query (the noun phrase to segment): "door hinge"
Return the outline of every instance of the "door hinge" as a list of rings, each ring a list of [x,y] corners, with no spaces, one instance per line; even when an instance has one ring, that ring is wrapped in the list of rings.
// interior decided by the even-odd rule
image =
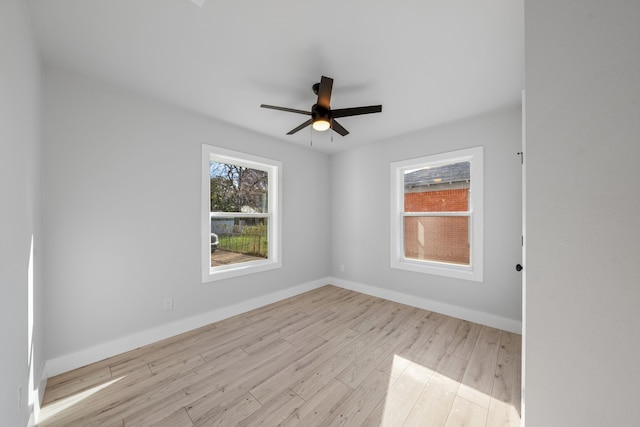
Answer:
[[[517,155],[520,156],[521,164],[523,164],[524,160],[524,152],[522,151],[523,152],[518,152]]]

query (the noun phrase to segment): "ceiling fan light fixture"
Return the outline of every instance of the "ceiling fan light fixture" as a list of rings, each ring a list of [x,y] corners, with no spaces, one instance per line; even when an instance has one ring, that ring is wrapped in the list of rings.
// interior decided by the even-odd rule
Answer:
[[[322,118],[318,118],[320,119],[315,120],[312,125],[314,130],[319,131],[325,131],[330,128],[330,122],[326,119]]]

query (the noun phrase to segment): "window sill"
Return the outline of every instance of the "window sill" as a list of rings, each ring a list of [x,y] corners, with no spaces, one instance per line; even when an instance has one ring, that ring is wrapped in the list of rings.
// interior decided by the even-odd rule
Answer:
[[[483,282],[483,274],[482,269],[445,263],[416,261],[405,259],[402,260],[392,259],[390,267],[392,268],[415,272],[442,276],[447,277],[479,282]]]
[[[281,262],[270,260],[260,260],[258,261],[244,262],[240,264],[228,266],[210,268],[203,272],[202,282],[205,283],[228,279],[241,276],[258,273],[275,269],[281,268]]]

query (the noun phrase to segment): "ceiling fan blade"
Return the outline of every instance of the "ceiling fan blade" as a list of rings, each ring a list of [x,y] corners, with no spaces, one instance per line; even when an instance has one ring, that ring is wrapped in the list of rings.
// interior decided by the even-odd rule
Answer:
[[[349,134],[349,131],[347,130],[335,120],[333,120],[335,119],[331,120],[331,128],[336,132],[342,136],[347,136],[345,135]]]
[[[287,135],[291,135],[312,124],[312,119],[310,119],[305,122],[288,132]]]
[[[375,105],[373,106],[357,107],[332,110],[332,117],[336,118],[343,117],[359,115],[374,113],[378,113],[382,111],[382,105]]]
[[[288,112],[297,113],[307,115],[311,115],[311,112],[302,110],[295,109],[283,107],[273,106],[271,105],[261,104],[260,107],[263,108],[271,109]]]
[[[322,75],[318,90],[318,94],[317,105],[327,109],[331,108],[330,107],[330,101],[333,83],[333,79]]]

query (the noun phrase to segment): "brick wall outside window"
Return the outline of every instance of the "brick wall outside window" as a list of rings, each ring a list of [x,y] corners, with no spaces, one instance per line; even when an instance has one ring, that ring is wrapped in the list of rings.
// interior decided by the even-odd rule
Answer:
[[[470,259],[469,232],[469,217],[448,217],[406,217],[404,226],[405,244],[405,257],[410,258],[469,265]],[[443,190],[404,193],[404,206],[405,212],[455,212],[468,210],[468,188]]]

